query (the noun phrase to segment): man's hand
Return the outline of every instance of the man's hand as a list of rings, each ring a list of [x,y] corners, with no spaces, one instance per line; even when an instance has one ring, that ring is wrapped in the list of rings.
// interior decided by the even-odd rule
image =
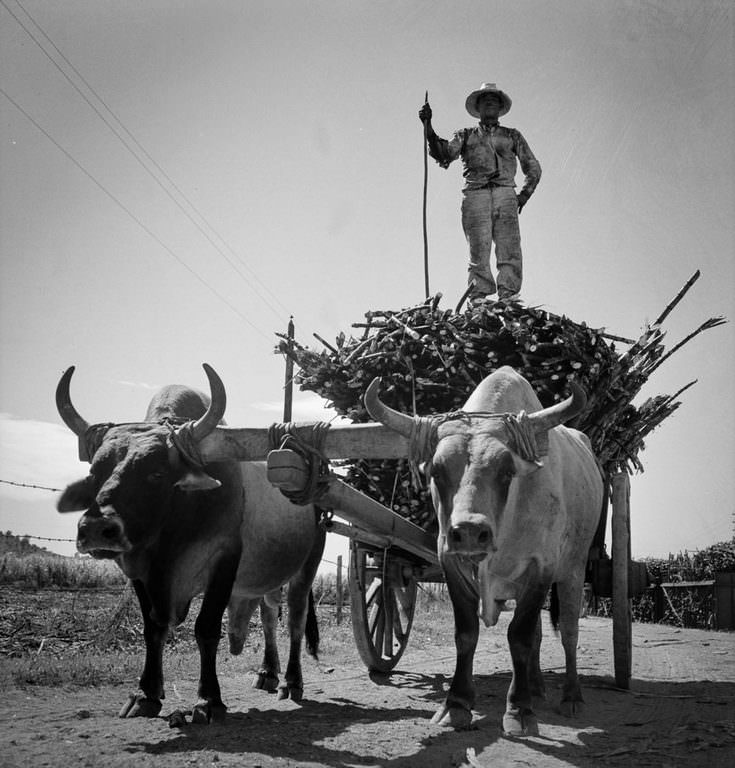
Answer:
[[[419,117],[422,123],[430,124],[433,114],[431,108],[428,102],[426,102],[419,111]]]
[[[529,197],[526,193],[522,192],[517,195],[518,209],[518,214],[520,215],[523,208],[528,201]]]

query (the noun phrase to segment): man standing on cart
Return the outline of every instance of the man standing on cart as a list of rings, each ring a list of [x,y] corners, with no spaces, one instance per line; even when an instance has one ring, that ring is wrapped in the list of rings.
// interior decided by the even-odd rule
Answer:
[[[493,83],[485,83],[467,97],[465,106],[470,115],[481,120],[478,125],[456,131],[450,140],[441,139],[432,128],[432,111],[427,101],[418,113],[425,128],[430,155],[445,169],[461,155],[465,185],[462,191],[462,225],[469,247],[468,283],[472,285],[469,298],[477,299],[497,293],[501,301],[519,301],[522,278],[522,259],[518,216],[535,189],[541,176],[541,167],[519,130],[499,125],[498,118],[510,111],[511,98]],[[515,193],[515,178],[518,161],[526,177],[520,193]],[[490,256],[493,241],[495,246],[497,284],[490,266]]]

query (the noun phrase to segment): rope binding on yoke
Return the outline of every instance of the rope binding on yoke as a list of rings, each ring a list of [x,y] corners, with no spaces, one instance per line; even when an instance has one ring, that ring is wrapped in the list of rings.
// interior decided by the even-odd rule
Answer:
[[[471,419],[476,418],[488,420],[496,419],[502,422],[505,428],[509,447],[523,459],[543,467],[543,458],[548,452],[548,439],[543,435],[537,435],[525,410],[519,413],[467,412],[460,409],[443,414],[426,417],[415,417],[409,442],[409,460],[417,463],[428,460],[434,455],[438,441],[438,428],[443,424],[450,421],[464,421],[469,425]]]
[[[293,503],[301,506],[317,502],[328,489],[330,474],[330,462],[323,452],[323,447],[330,424],[326,422],[318,422],[310,426],[310,433],[304,434],[308,427],[300,426],[297,434],[294,422],[275,423],[270,426],[268,432],[270,450],[291,450],[303,458],[307,469],[307,478],[305,486],[301,491],[291,491],[280,488],[281,493]]]

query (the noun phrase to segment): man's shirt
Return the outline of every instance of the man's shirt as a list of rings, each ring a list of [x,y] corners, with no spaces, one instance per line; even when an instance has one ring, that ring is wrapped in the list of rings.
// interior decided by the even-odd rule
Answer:
[[[497,124],[487,127],[479,124],[473,127],[461,129],[455,132],[451,140],[447,141],[437,136],[435,140],[429,141],[429,153],[444,169],[461,155],[464,167],[463,174],[465,181],[464,190],[480,189],[490,186],[505,186],[514,187],[518,161],[525,176],[524,184],[521,191],[530,197],[536,187],[541,176],[541,167],[522,135],[518,130]]]

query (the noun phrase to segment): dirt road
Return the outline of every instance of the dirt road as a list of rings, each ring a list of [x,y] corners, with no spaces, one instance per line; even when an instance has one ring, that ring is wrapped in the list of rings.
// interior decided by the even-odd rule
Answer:
[[[635,623],[633,683],[629,693],[612,688],[611,625],[607,619],[589,617],[580,621],[579,664],[587,706],[583,718],[570,722],[554,711],[563,668],[561,644],[547,630],[541,655],[550,700],[539,707],[540,737],[510,740],[501,734],[500,724],[509,678],[509,658],[504,635],[509,616],[504,615],[499,626],[482,634],[475,666],[479,696],[472,730],[457,732],[431,725],[430,718],[443,697],[453,666],[453,647],[407,651],[396,672],[388,679],[370,681],[355,652],[354,663],[329,668],[326,657],[320,667],[307,660],[305,702],[300,706],[253,689],[243,660],[222,653],[220,678],[229,710],[226,725],[169,728],[166,715],[195,701],[196,669],[187,678],[167,679],[167,697],[161,717],[151,720],[120,720],[115,716],[130,687],[116,686],[68,689],[31,687],[4,691],[0,708],[0,765],[10,768],[32,766],[172,767],[177,766],[299,768],[358,766],[362,768],[447,768],[451,766],[647,766],[735,766],[735,635]]]

